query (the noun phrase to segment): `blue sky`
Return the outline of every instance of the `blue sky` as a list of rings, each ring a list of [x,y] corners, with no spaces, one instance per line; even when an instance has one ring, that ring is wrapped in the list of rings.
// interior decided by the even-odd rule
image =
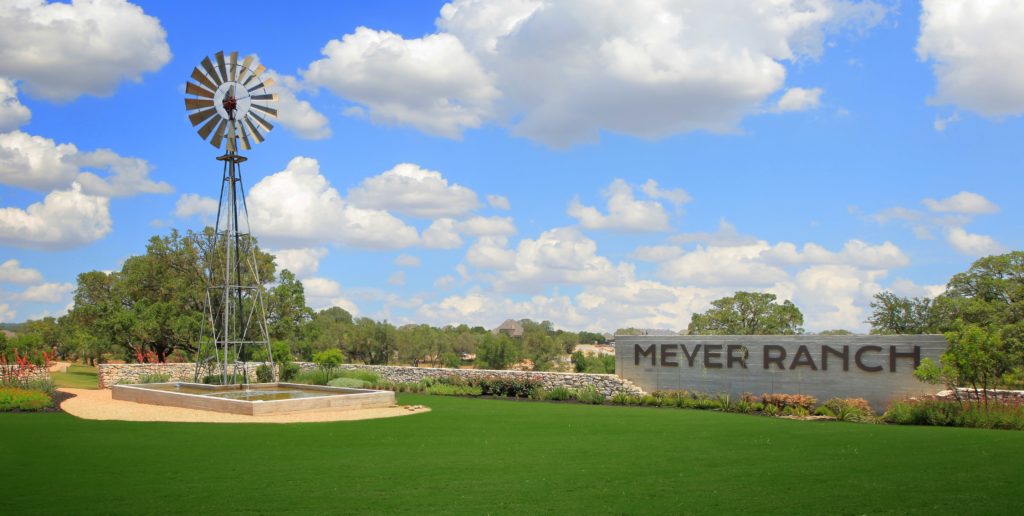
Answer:
[[[63,5],[25,0],[0,13],[0,322],[65,313],[79,272],[118,269],[125,258],[142,252],[150,235],[203,227],[219,188],[218,151],[197,137],[183,110],[184,83],[203,57],[221,50],[257,55],[278,80],[281,120],[244,166],[254,233],[304,282],[311,307],[341,306],[363,316],[406,322],[495,326],[506,318],[550,319],[560,328],[610,331],[625,326],[681,329],[713,300],[741,289],[773,292],[801,306],[808,331],[840,328],[864,331],[872,294],[887,288],[903,295],[932,295],[979,256],[1020,249],[1024,94],[1023,5],[1007,1],[845,2],[840,0],[736,2],[402,2],[260,3],[79,1]]]

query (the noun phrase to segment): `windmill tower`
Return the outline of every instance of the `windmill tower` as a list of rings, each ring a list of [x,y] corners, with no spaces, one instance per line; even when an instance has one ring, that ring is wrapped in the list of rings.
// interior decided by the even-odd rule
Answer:
[[[273,129],[266,117],[277,117],[277,110],[268,106],[279,98],[266,90],[273,84],[273,79],[260,77],[266,67],[255,63],[255,55],[238,62],[238,52],[231,52],[226,61],[224,52],[216,52],[215,63],[207,56],[190,76],[195,82],[187,82],[185,104],[189,119],[201,138],[225,153],[216,158],[223,166],[216,226],[212,245],[207,251],[207,290],[195,374],[196,383],[206,375],[219,373],[224,384],[246,377],[245,362],[255,349],[265,349],[268,359],[272,362],[263,289],[247,212],[241,167],[247,158],[239,154],[239,144],[244,151],[265,140],[262,133]]]

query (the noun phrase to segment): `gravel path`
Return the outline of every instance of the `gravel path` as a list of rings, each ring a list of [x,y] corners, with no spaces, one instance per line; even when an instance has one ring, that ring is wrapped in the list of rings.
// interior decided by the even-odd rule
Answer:
[[[112,399],[112,392],[108,389],[97,390],[62,388],[58,390],[75,396],[62,402],[60,406],[62,410],[74,416],[85,419],[107,420],[180,422],[233,423],[284,423],[309,422],[350,421],[401,416],[429,412],[429,408],[421,406],[397,406],[393,407],[355,410],[337,410],[331,409],[259,416],[251,416],[182,408],[151,405]]]

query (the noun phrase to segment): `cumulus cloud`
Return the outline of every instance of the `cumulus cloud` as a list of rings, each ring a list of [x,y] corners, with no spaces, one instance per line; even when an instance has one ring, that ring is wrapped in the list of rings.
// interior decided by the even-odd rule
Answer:
[[[298,247],[329,242],[352,247],[374,249],[396,249],[411,246],[418,241],[417,231],[386,211],[357,207],[343,199],[320,172],[318,160],[297,156],[281,171],[266,177],[253,186],[248,197],[251,227],[265,240],[284,247]]]
[[[7,5],[0,11],[0,75],[21,80],[24,90],[32,96],[57,101],[67,101],[84,94],[103,96],[111,95],[123,80],[140,81],[143,73],[157,71],[171,59],[165,32],[156,18],[145,14],[141,8],[122,0],[75,0],[70,3],[48,3],[43,0],[25,0]]]
[[[456,225],[457,229],[463,234],[476,237],[487,236],[510,236],[516,233],[516,227],[511,217],[487,217],[477,216],[460,222]]]
[[[14,82],[6,78],[0,77],[0,132],[10,131],[28,123],[31,118],[31,112],[26,106],[22,105],[17,95],[17,88]]]
[[[371,119],[379,123],[411,126],[429,134],[458,139],[464,129],[479,127],[491,112],[493,102],[499,95],[492,78],[454,36],[444,33],[409,39],[393,33],[360,27],[353,33],[346,35],[340,40],[331,40],[320,50],[324,57],[312,63],[302,76],[311,85],[324,87],[339,95],[366,106]]]
[[[631,257],[639,261],[650,262],[662,262],[682,255],[684,252],[682,248],[678,246],[664,245],[657,245],[655,246],[642,246],[638,247],[631,253]]]
[[[962,191],[947,198],[939,200],[928,198],[921,201],[929,210],[937,212],[948,212],[968,214],[989,214],[999,212],[999,207],[981,195],[973,192]]]
[[[817,329],[832,329],[836,328],[853,329],[862,328],[868,315],[868,307],[873,296],[883,288],[877,282],[885,275],[885,271],[865,270],[847,265],[819,265],[802,270],[796,274],[794,302],[800,307],[805,316],[805,327]]]
[[[930,62],[937,82],[936,93],[929,101],[939,104],[952,104],[988,117],[1014,116],[1024,113],[1024,72],[1019,65],[1024,59],[1024,47],[1020,43],[1020,29],[1024,24],[1024,5],[1015,0],[923,0],[920,24],[920,34],[916,49],[919,59]]]
[[[486,196],[486,198],[490,206],[496,209],[503,210],[510,210],[511,208],[508,198],[504,196],[491,194]]]
[[[454,219],[448,218],[439,218],[431,223],[429,227],[423,231],[422,238],[423,247],[439,249],[452,249],[462,247],[463,241],[457,229],[457,223]]]
[[[275,256],[275,261],[279,270],[287,269],[296,275],[296,277],[303,278],[311,276],[317,272],[321,261],[328,253],[327,249],[319,247],[311,247],[309,248],[302,248],[282,249],[270,252]]]
[[[438,278],[434,281],[434,287],[440,289],[445,290],[450,288],[454,285],[455,281],[454,277],[450,275],[446,275]]]
[[[43,284],[31,286],[27,288],[22,292],[12,295],[13,299],[20,301],[46,303],[57,303],[69,299],[71,293],[75,290],[75,285],[68,283],[43,283]]]
[[[33,203],[26,209],[10,207],[0,208],[0,244],[21,247],[48,249],[65,249],[89,244],[107,235],[111,229],[111,220],[109,212],[109,202],[107,198],[84,194],[80,185],[73,183],[71,189],[52,191],[41,202]]]
[[[344,295],[340,284],[336,281],[325,278],[317,277],[302,279],[305,295],[308,305],[315,310],[320,310],[332,307],[339,307],[344,309],[353,315],[359,314],[358,306]]]
[[[832,252],[817,244],[811,243],[804,244],[801,250],[797,249],[796,245],[788,242],[781,242],[762,252],[762,256],[766,261],[785,265],[804,264],[845,264],[868,268],[892,268],[905,266],[911,263],[909,259],[898,246],[888,241],[878,245],[870,245],[856,238],[846,242],[841,252]]]
[[[0,183],[38,191],[48,191],[59,188],[68,188],[72,182],[77,182],[86,194],[108,197],[122,197],[145,193],[169,193],[174,189],[167,182],[155,182],[148,177],[153,167],[143,159],[121,156],[106,148],[91,152],[80,152],[75,145],[69,143],[59,144],[50,139],[16,131],[0,134]],[[89,170],[103,171],[103,177]]]
[[[953,227],[948,230],[947,235],[947,241],[958,251],[967,255],[977,257],[1005,252],[1006,248],[993,239],[991,236],[971,233],[960,227]]]
[[[0,283],[28,284],[41,283],[43,278],[41,274],[38,270],[22,267],[20,263],[17,259],[9,259],[0,265]]]
[[[278,122],[300,138],[310,140],[318,140],[325,139],[331,136],[332,132],[327,118],[313,107],[308,101],[298,99],[296,93],[303,87],[297,78],[270,70],[265,75],[275,80],[275,84],[272,88],[278,95],[279,99],[277,108],[279,113]]]
[[[717,230],[713,232],[695,232],[675,234],[668,238],[670,242],[682,244],[696,242],[719,246],[728,246],[752,244],[757,242],[757,238],[749,235],[742,235],[737,231],[735,226],[723,218],[719,222]]]
[[[507,248],[508,238],[500,237],[483,237],[479,239],[467,250],[466,259],[467,263],[477,268],[495,270],[506,270],[514,268],[516,260],[516,252]]]
[[[403,163],[379,175],[364,179],[359,185],[349,191],[349,199],[359,207],[386,209],[412,216],[426,218],[448,217],[462,215],[476,209],[480,204],[476,193],[472,190],[457,184],[451,184],[438,172],[424,169],[415,164]]]
[[[216,215],[219,200],[208,197],[202,196],[198,194],[190,193],[181,195],[176,203],[175,208],[174,215],[179,218],[189,218],[194,216],[209,217]]]
[[[416,256],[406,254],[402,254],[395,258],[394,264],[399,266],[406,267],[418,267],[422,264],[422,260]]]
[[[661,263],[658,269],[658,276],[677,283],[705,286],[754,286],[765,287],[787,279],[789,274],[781,267],[764,262],[761,254],[770,249],[767,243],[760,242],[756,244],[735,246],[701,246],[680,256]]]
[[[601,213],[596,207],[582,205],[577,198],[571,202],[567,212],[570,216],[577,219],[582,227],[588,229],[607,229],[628,232],[641,232],[664,231],[668,229],[668,216],[661,204],[655,201],[638,200],[634,196],[632,188],[624,181],[620,179],[615,179],[606,191],[608,214]]]
[[[816,109],[820,106],[820,97],[824,90],[821,88],[813,88],[809,89],[794,87],[787,90],[774,106],[773,111],[777,113],[794,112],[804,111]]]
[[[652,179],[648,179],[642,187],[642,191],[649,197],[653,199],[662,199],[668,201],[675,207],[677,211],[681,210],[682,206],[692,200],[689,194],[684,190],[680,188],[672,189],[661,189],[656,181]]]
[[[9,304],[3,303],[5,304],[0,304],[0,322],[13,322],[16,317],[16,311],[11,308]]]
[[[406,275],[405,271],[395,271],[388,279],[388,284],[396,286],[401,286],[405,285],[406,281]]]

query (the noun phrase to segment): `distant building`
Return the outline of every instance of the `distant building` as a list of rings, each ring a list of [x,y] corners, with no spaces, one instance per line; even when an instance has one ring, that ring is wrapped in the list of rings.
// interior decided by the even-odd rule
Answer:
[[[516,320],[508,319],[492,331],[495,335],[503,333],[513,338],[521,338],[525,332],[522,327]]]
[[[581,352],[586,356],[591,356],[614,355],[615,351],[614,345],[600,344],[579,344],[574,347],[574,352]]]

